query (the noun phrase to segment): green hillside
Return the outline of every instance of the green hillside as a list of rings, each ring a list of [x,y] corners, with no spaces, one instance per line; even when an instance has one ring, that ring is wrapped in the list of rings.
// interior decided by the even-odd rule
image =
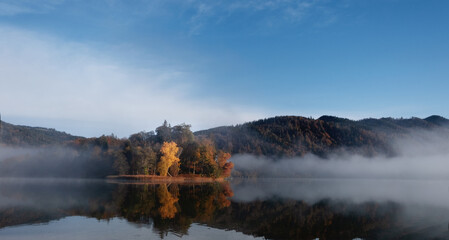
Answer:
[[[10,124],[5,122],[1,122],[0,137],[0,144],[7,145],[34,146],[52,145],[56,145],[70,141],[74,140],[81,137],[71,135],[67,133],[58,131],[54,129],[45,128],[39,127],[33,127],[17,125]]]
[[[395,154],[389,143],[393,137],[404,137],[415,130],[430,130],[440,128],[449,130],[449,120],[439,116],[433,116],[423,119],[418,118],[402,119],[384,118],[376,119],[372,118],[356,121],[330,116],[323,116],[317,119],[294,116],[280,116],[277,117],[259,120],[235,126],[221,127],[195,132],[196,136],[210,138],[215,144],[216,148],[231,152],[232,154],[241,153],[248,153],[260,155],[279,156],[301,156],[308,153],[312,153],[324,157],[328,151],[342,149],[349,150],[366,155],[387,154]]]

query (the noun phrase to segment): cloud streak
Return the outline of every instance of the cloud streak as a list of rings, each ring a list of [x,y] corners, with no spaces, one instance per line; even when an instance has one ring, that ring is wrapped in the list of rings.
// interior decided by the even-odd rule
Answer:
[[[193,12],[188,23],[190,26],[190,35],[200,34],[205,27],[213,25],[218,25],[231,19],[238,14],[246,17],[246,24],[255,25],[264,29],[269,28],[269,29],[281,26],[287,24],[297,24],[303,21],[309,17],[314,16],[314,20],[317,26],[321,26],[328,25],[336,21],[337,17],[335,13],[327,5],[327,1],[315,0],[303,0],[299,1],[291,0],[261,0],[239,1],[202,1],[192,0],[186,4],[182,4],[184,11],[189,13]],[[248,18],[253,20],[248,22]]]
[[[201,99],[201,96],[194,98],[192,92],[200,92],[201,86],[195,85],[195,75],[176,66],[159,66],[129,67],[112,60],[104,54],[85,45],[74,42],[68,42],[49,36],[5,26],[0,26],[0,79],[0,108],[5,120],[12,116],[17,119],[31,119],[37,124],[48,127],[55,127],[71,133],[90,136],[113,132],[121,136],[126,136],[136,131],[151,130],[165,119],[174,124],[185,122],[193,124],[194,128],[199,129],[222,124],[232,124],[257,118],[263,116],[260,110],[249,110],[244,106],[228,105],[225,99]],[[48,126],[48,122],[59,122],[58,126]]]
[[[58,5],[64,1],[56,0],[46,0],[37,2],[33,1],[13,1],[7,0],[0,3],[0,16],[12,16],[22,14],[27,14],[36,13],[38,14],[45,13],[54,9]]]

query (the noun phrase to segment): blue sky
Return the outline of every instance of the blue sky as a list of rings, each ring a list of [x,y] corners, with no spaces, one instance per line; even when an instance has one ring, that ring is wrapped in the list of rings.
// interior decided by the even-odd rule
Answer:
[[[0,0],[0,83],[0,110],[4,120],[14,123],[50,127],[85,136],[96,136],[113,132],[122,137],[141,130],[152,130],[165,119],[174,124],[185,122],[192,124],[195,130],[222,125],[229,125],[277,115],[294,115],[318,117],[325,114],[357,119],[369,117],[424,117],[435,114],[448,117],[449,85],[449,2],[428,0],[344,0],[340,1],[312,0],[289,0],[207,1],[185,0],[127,1],[110,0],[86,1],[46,0],[42,1]]]

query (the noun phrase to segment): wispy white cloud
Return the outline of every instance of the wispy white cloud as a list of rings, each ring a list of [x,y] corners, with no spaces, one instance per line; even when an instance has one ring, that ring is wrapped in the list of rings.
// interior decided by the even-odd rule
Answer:
[[[99,0],[91,4],[89,10],[93,9],[105,18],[108,24],[127,25],[151,17],[164,15],[174,19],[180,17],[182,20],[181,24],[187,28],[187,32],[191,35],[195,35],[200,33],[205,29],[227,21],[237,16],[249,16],[249,22],[245,22],[246,25],[254,25],[266,27],[280,26],[286,24],[299,24],[310,16],[320,16],[317,25],[324,25],[335,21],[336,17],[328,14],[328,0],[250,0],[246,1],[236,0],[218,0],[214,1],[196,0],[177,0],[165,1],[161,0],[147,1]],[[11,16],[23,14],[39,14],[51,12],[63,4],[65,0],[45,0],[41,1],[19,0],[5,0],[0,3],[0,16]],[[84,12],[85,5],[80,5],[75,3],[70,5],[70,12]],[[107,15],[115,17],[104,17]]]
[[[190,22],[191,28],[193,33],[198,33],[204,25],[223,21],[223,19],[230,18],[236,13],[249,15],[253,15],[264,11],[264,16],[256,20],[265,21],[268,25],[272,26],[274,21],[278,24],[293,23],[299,23],[310,15],[315,14],[322,15],[322,18],[318,24],[319,25],[329,24],[336,21],[337,17],[333,14],[329,14],[329,10],[326,6],[327,1],[319,0],[260,0],[238,1],[198,1],[194,0],[189,2],[190,3],[187,7],[195,9],[196,13],[192,15]]]
[[[124,136],[142,130],[151,130],[166,119],[174,124],[185,122],[193,125],[196,130],[219,125],[240,123],[265,116],[262,111],[240,106],[227,104],[226,99],[206,99],[201,96],[193,96],[192,91],[200,88],[193,80],[196,74],[180,70],[175,66],[169,66],[161,70],[151,66],[143,68],[126,67],[111,60],[97,51],[81,44],[68,42],[48,36],[4,26],[0,26],[0,92],[0,110],[5,117],[12,116],[19,118],[48,120],[47,122],[59,121],[61,130],[83,135],[94,135],[114,133]]]
[[[9,16],[24,13],[28,13],[32,11],[32,10],[27,7],[20,6],[5,2],[1,2],[0,5],[0,15],[7,16]]]
[[[20,14],[39,13],[44,13],[54,9],[55,7],[63,2],[63,0],[47,0],[39,1],[19,0],[5,0],[0,3],[0,16],[11,16]]]

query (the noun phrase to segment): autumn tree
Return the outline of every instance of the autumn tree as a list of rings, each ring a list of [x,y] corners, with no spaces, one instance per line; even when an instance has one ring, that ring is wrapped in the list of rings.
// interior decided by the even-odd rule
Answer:
[[[152,148],[148,147],[146,148],[145,149],[146,159],[145,164],[146,162],[145,169],[145,174],[151,174],[155,175],[156,174],[157,160],[157,156],[156,152],[154,152]]]
[[[115,160],[113,164],[114,169],[121,175],[125,175],[129,173],[129,171],[130,167],[124,154],[122,153],[124,152],[117,152],[115,156]]]
[[[234,166],[235,165],[231,162],[226,162],[222,168],[222,176],[225,177],[229,177],[231,176],[231,172]]]
[[[149,175],[151,173],[153,173],[156,166],[156,155],[153,150],[149,147],[143,147],[137,146],[139,147],[133,147],[132,150],[132,162],[131,160],[132,165],[133,173]]]
[[[168,173],[169,175],[174,176],[178,176],[180,169],[180,163],[179,161],[174,163],[169,167]]]
[[[217,162],[221,172],[221,176],[226,177],[230,177],[233,166],[234,168],[234,163],[227,161],[231,158],[231,154],[228,153],[220,150],[217,154]]]
[[[196,142],[191,142],[185,146],[180,156],[181,162],[181,166],[182,166],[181,170],[186,173],[190,173],[195,174],[198,172],[199,166],[200,153],[199,144]]]
[[[216,151],[214,146],[212,142],[208,139],[203,139],[200,141],[199,152],[199,165],[201,170],[201,174],[208,176],[213,176],[217,177],[221,174],[217,171],[219,170],[217,162],[215,160]]]
[[[174,142],[164,142],[160,150],[161,156],[159,163],[157,165],[157,169],[161,177],[162,176],[167,176],[168,171],[170,167],[174,164],[178,164],[180,160],[178,156],[179,148],[178,148],[176,143]]]
[[[221,150],[220,149],[217,153],[217,162],[220,168],[223,168],[227,161],[231,158],[231,154],[223,151]]]

